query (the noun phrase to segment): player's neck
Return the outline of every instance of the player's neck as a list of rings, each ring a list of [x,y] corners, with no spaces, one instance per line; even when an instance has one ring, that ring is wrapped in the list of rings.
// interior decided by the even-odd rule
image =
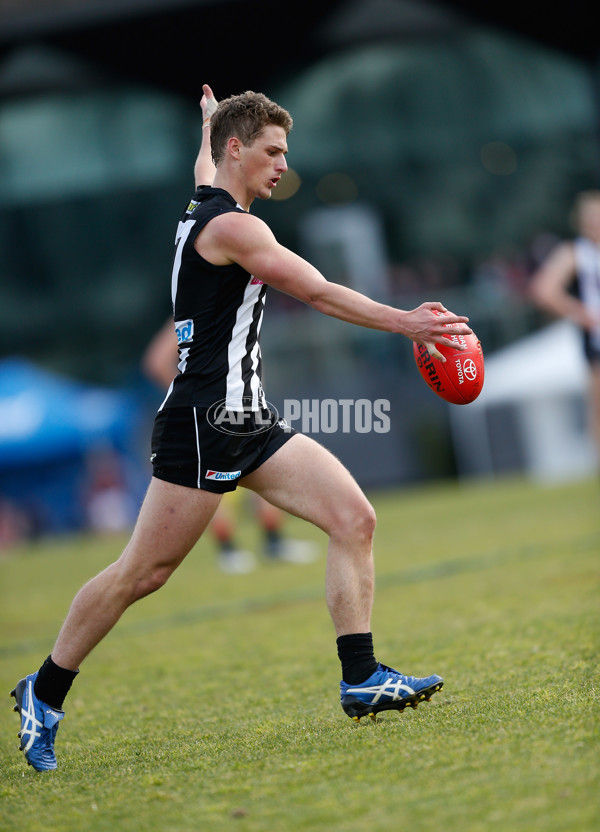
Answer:
[[[244,183],[235,175],[235,171],[224,168],[217,168],[213,183],[213,187],[222,189],[228,192],[245,211],[249,211],[251,205],[254,199],[254,194],[250,193]]]

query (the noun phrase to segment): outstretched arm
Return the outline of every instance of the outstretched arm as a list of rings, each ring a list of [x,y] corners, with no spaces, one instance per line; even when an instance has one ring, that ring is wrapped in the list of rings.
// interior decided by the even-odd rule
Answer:
[[[201,231],[195,242],[196,249],[205,259],[216,264],[237,263],[258,279],[292,296],[325,314],[363,327],[402,334],[414,341],[426,346],[430,354],[441,361],[446,360],[434,345],[439,342],[459,350],[465,347],[449,339],[454,335],[471,333],[467,317],[450,314],[440,302],[428,302],[411,311],[404,311],[375,301],[345,286],[327,281],[323,275],[307,261],[278,243],[267,225],[261,220],[251,215],[230,212],[215,218]],[[450,332],[445,328],[445,324],[458,324]]]
[[[210,141],[210,120],[217,107],[217,102],[209,85],[203,84],[203,96],[200,102],[203,117],[201,145],[199,151],[194,167],[195,186],[206,185],[212,185],[216,169],[212,161]]]

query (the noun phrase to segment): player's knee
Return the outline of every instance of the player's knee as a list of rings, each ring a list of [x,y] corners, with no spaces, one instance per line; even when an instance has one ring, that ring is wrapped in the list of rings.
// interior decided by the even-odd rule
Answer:
[[[140,581],[138,589],[141,593],[138,597],[144,597],[151,594],[164,586],[174,570],[164,566],[154,568],[145,578]]]
[[[377,520],[375,511],[373,507],[366,498],[365,499],[357,518],[357,522],[359,527],[359,534],[367,541],[371,542],[374,536]]]
[[[370,547],[374,535],[376,523],[376,515],[371,503],[361,494],[361,498],[346,501],[341,505],[334,522],[333,535],[350,538],[355,543],[363,543],[365,547]]]
[[[144,574],[139,574],[135,575],[127,574],[121,576],[121,590],[127,605],[132,604],[141,599],[155,592],[165,584],[172,573],[173,570],[165,567],[157,567]]]

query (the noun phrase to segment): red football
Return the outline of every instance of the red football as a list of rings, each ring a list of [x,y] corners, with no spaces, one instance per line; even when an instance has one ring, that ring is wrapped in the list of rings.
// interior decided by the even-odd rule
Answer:
[[[484,380],[484,361],[481,345],[476,335],[452,335],[450,341],[467,344],[467,348],[461,352],[441,342],[436,342],[437,349],[447,359],[445,363],[431,357],[426,347],[413,342],[413,347],[416,363],[421,375],[432,391],[448,402],[455,404],[467,404],[473,402],[479,395],[482,389]],[[449,330],[458,324],[447,324]]]

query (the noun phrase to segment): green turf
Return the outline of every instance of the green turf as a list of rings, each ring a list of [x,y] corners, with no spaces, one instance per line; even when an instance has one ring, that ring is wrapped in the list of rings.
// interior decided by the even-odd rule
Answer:
[[[376,539],[377,589],[373,626],[379,658],[412,675],[439,673],[447,680],[443,691],[413,712],[383,714],[376,725],[364,720],[356,727],[339,708],[339,673],[333,632],[323,601],[325,541],[321,533],[292,519],[288,532],[318,542],[322,558],[310,567],[263,563],[249,576],[225,576],[218,571],[210,541],[201,542],[163,590],[132,608],[86,663],[69,696],[57,740],[58,772],[36,774],[17,750],[18,721],[7,694],[19,677],[36,669],[47,654],[72,596],[81,583],[117,556],[122,539],[70,539],[28,548],[0,557],[0,688],[6,705],[0,709],[0,830],[26,832],[169,832],[184,829],[286,832],[296,830],[362,830],[590,832],[600,829],[598,714],[600,483],[592,481],[547,488],[514,480],[492,483],[452,484],[371,495],[379,517]],[[256,544],[256,529],[245,517],[245,541]]]

